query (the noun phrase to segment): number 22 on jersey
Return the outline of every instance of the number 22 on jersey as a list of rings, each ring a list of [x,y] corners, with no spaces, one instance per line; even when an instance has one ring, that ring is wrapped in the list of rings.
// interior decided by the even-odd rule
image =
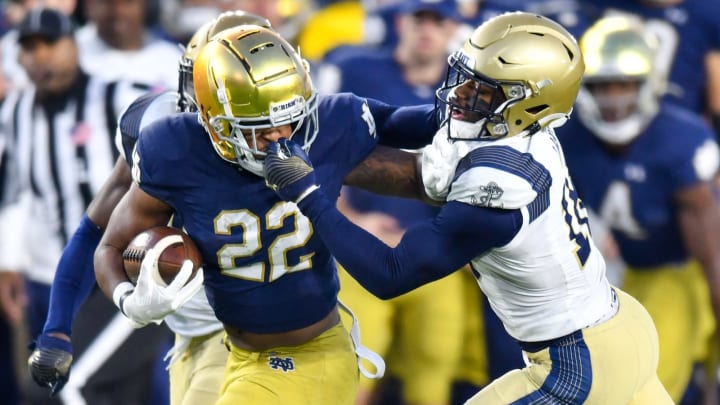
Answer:
[[[262,229],[262,222],[260,216],[246,209],[222,211],[214,218],[214,232],[218,235],[229,235],[233,232],[233,228],[240,228],[243,236],[242,242],[223,245],[217,252],[218,262],[221,272],[225,275],[263,283],[266,279],[266,270],[270,271],[267,281],[271,282],[286,274],[291,272],[311,269],[313,252],[300,256],[297,263],[291,264],[288,259],[288,251],[306,246],[313,233],[313,229],[309,219],[302,215],[295,204],[286,202],[279,202],[265,213],[265,229]],[[282,228],[286,220],[294,224],[293,230],[279,235],[266,247],[262,246],[262,233]],[[235,265],[237,260],[255,255],[263,248],[267,249],[268,269],[264,260],[240,266]]]

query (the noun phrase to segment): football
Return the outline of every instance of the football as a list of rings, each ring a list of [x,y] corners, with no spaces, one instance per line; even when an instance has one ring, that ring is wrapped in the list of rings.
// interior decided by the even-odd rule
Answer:
[[[202,263],[202,257],[198,248],[189,236],[180,229],[164,226],[158,226],[142,232],[133,239],[124,251],[122,256],[124,269],[129,280],[134,284],[136,283],[145,254],[149,249],[159,245],[160,240],[165,240],[161,243],[167,245],[160,254],[158,262],[158,272],[151,275],[159,285],[165,286],[171,283],[186,259],[191,260],[194,264],[192,274],[188,281],[195,277]]]

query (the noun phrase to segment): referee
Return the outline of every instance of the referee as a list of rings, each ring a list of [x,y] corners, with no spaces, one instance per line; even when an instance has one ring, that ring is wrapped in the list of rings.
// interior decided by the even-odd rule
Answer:
[[[10,94],[0,110],[0,134],[9,146],[9,175],[3,184],[6,200],[0,212],[0,271],[23,271],[29,302],[25,311],[31,337],[44,333],[68,341],[71,331],[45,323],[56,264],[69,237],[78,225],[87,206],[110,173],[118,157],[113,140],[118,116],[127,105],[148,90],[147,86],[121,81],[107,81],[84,72],[79,65],[78,50],[71,21],[57,10],[33,9],[18,26],[19,60],[32,84]],[[112,303],[96,290],[79,310],[72,329],[74,362],[70,380],[58,398],[48,398],[47,391],[34,387],[27,392],[27,400],[34,404],[135,404],[148,403],[151,390],[153,367],[161,344],[167,342],[169,334],[166,328],[153,326],[134,331],[121,317]],[[77,297],[76,302],[81,302],[85,297]]]

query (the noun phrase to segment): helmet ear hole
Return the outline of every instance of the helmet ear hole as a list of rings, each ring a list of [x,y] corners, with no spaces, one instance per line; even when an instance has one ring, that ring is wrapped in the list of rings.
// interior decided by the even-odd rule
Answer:
[[[526,109],[525,111],[529,113],[529,114],[536,115],[542,112],[548,108],[550,107],[546,104],[542,104],[537,106]]]

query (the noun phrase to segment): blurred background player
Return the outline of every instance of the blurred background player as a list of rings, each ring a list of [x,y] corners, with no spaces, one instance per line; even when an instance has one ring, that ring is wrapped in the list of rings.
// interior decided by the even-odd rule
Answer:
[[[198,52],[212,37],[225,29],[244,24],[256,24],[269,27],[269,22],[263,18],[247,13],[235,11],[224,13],[203,25],[188,43],[180,63],[180,86],[177,92],[150,93],[134,101],[120,119],[116,142],[120,145],[122,154],[107,182],[88,208],[87,214],[63,253],[53,285],[51,304],[55,309],[47,320],[42,334],[36,340],[36,348],[29,360],[31,374],[38,384],[50,387],[53,393],[59,392],[70,376],[69,386],[78,384],[70,374],[72,351],[64,350],[69,344],[71,323],[79,304],[88,294],[94,283],[92,256],[112,211],[131,184],[132,150],[141,130],[155,120],[177,112],[195,110],[192,85],[192,67]],[[177,333],[170,366],[170,401],[171,405],[212,404],[217,400],[228,353],[223,341],[222,325],[215,317],[203,291],[199,291],[196,296],[178,310],[164,319],[170,329]]]
[[[387,382],[372,396],[376,381],[362,378],[358,404],[389,402],[413,404],[446,404],[450,402],[451,383],[461,355],[466,302],[462,286],[463,281],[475,283],[471,276],[458,273],[389,301],[382,301],[368,292],[346,273],[340,264],[341,291],[338,297],[353,309],[363,327],[373,331],[365,337],[366,346],[387,357],[389,369],[393,375],[400,378],[402,389],[399,397],[393,396]],[[398,43],[392,48],[379,49],[369,46],[359,46],[318,67],[316,75],[319,91],[326,93],[347,92],[397,105],[434,104],[435,92],[444,79],[449,46],[458,24],[458,17],[453,2],[429,2],[414,0],[404,2],[397,16]],[[353,221],[391,245],[397,244],[407,228],[419,220],[435,217],[437,209],[419,201],[379,196],[354,187],[344,187],[340,201],[344,211]]]
[[[713,125],[717,136],[720,136],[720,67],[720,3],[714,0],[634,0],[630,1],[622,0],[585,0],[595,7],[598,16],[608,16],[616,14],[631,14],[644,20],[648,29],[659,38],[659,47],[653,62],[655,72],[665,81],[667,88],[664,98],[705,116]]]
[[[610,229],[619,249],[620,257],[627,266],[622,283],[623,289],[635,297],[648,309],[658,329],[660,344],[658,375],[676,403],[680,403],[691,378],[694,364],[706,356],[706,345],[720,313],[720,222],[712,180],[718,169],[719,153],[710,128],[696,113],[662,101],[664,79],[661,66],[653,65],[658,42],[636,17],[616,16],[599,19],[583,36],[580,42],[586,63],[584,81],[577,103],[575,118],[557,132],[579,194],[587,205],[596,212]]]
[[[157,36],[147,27],[150,17],[149,10],[153,0],[83,0],[81,4],[88,22],[77,30],[78,45],[81,50],[80,57],[82,66],[89,72],[112,79],[120,78],[147,83],[160,89],[173,89],[177,86],[176,62],[180,57],[180,47]]]
[[[19,59],[32,84],[9,95],[1,114],[3,132],[11,149],[10,178],[5,185],[5,194],[13,197],[2,209],[2,229],[16,229],[17,233],[4,232],[0,247],[3,257],[0,266],[4,271],[24,271],[29,303],[25,308],[30,336],[39,336],[49,309],[50,286],[55,275],[55,265],[70,235],[79,222],[85,209],[111,170],[117,156],[112,143],[118,116],[131,102],[148,88],[128,81],[109,81],[87,73],[79,65],[79,52],[70,19],[57,10],[40,8],[31,10],[18,27]],[[77,317],[76,342],[81,351],[97,338],[102,341],[100,353],[112,359],[108,362],[96,362],[86,369],[84,393],[89,402],[100,401],[107,397],[123,398],[132,401],[142,397],[149,389],[149,368],[159,343],[166,335],[161,328],[151,328],[134,334],[115,332],[112,320],[115,311],[100,294],[95,294]],[[40,393],[29,390],[28,397],[34,403],[53,403],[44,392]],[[133,388],[124,388],[108,383],[119,378],[129,382]],[[124,343],[124,351],[115,352]],[[136,346],[143,341],[142,349]]]

